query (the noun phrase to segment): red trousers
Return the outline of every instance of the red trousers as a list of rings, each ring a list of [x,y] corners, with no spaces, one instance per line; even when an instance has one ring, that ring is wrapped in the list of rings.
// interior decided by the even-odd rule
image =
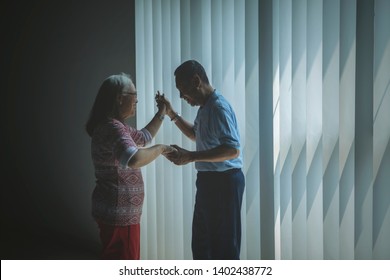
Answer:
[[[140,260],[140,224],[125,226],[114,226],[105,224],[98,221],[98,225],[100,230],[100,237],[102,244],[102,248],[101,259],[122,260]]]

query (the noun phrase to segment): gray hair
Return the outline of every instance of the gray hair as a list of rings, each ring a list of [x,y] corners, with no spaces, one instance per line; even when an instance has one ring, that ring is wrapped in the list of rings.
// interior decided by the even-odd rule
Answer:
[[[107,83],[108,89],[117,94],[121,93],[124,89],[125,89],[135,85],[134,84],[129,74],[128,74],[121,72],[121,73],[109,76],[102,82],[104,83],[102,84]]]
[[[94,102],[92,109],[91,109],[89,118],[86,124],[86,130],[89,135],[92,136],[94,130],[97,125],[104,120],[110,117],[114,117],[117,112],[116,103],[116,99],[117,95],[134,85],[130,75],[122,72],[118,74],[112,75],[106,78],[101,85]]]

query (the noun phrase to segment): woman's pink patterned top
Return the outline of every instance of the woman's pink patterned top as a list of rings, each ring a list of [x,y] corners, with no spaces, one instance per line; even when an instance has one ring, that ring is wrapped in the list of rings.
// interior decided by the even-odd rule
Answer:
[[[138,147],[144,146],[150,142],[152,138],[151,134],[145,128],[141,130],[137,130],[115,119],[109,119],[95,128],[92,138],[91,147],[92,159],[95,167],[96,185],[92,195],[92,213],[93,217],[101,222],[111,225],[120,226],[139,224],[142,211],[144,196],[144,185],[141,170],[129,168],[127,164],[133,155],[138,151]]]

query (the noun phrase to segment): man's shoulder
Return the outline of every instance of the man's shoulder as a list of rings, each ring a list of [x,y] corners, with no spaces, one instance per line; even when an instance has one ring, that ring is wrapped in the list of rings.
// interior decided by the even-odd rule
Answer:
[[[213,106],[212,110],[218,110],[229,111],[234,112],[232,107],[230,103],[221,93],[217,93],[215,100],[214,98]]]

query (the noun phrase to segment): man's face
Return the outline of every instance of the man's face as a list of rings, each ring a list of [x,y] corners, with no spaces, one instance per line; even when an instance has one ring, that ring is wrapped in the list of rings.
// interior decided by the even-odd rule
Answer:
[[[192,82],[184,82],[176,78],[176,86],[179,91],[180,95],[180,98],[184,99],[186,102],[192,106],[198,106],[199,104],[197,101],[197,93],[196,88],[190,83]]]

